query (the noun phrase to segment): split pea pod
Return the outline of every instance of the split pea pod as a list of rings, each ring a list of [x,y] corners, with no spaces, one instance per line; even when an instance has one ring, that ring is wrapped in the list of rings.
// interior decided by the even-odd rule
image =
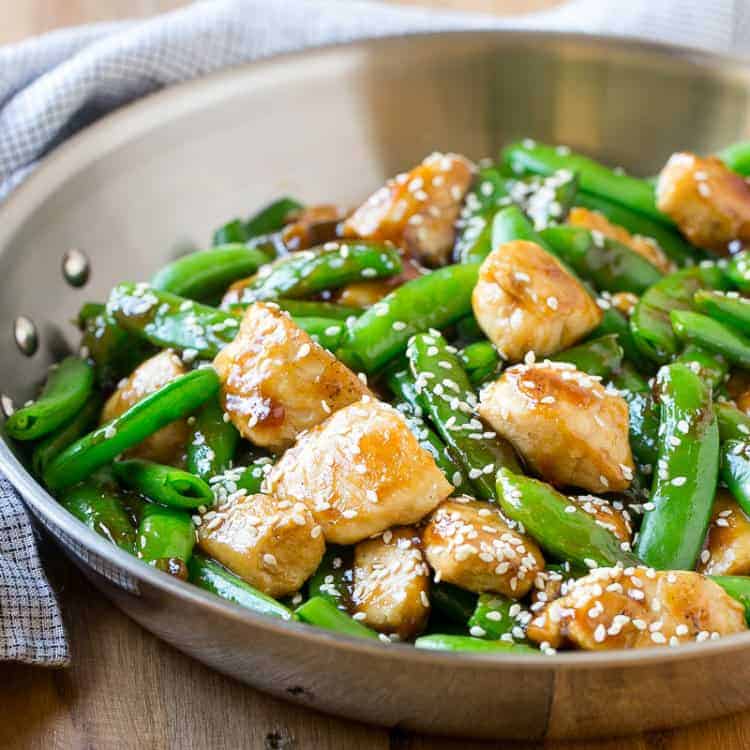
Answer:
[[[208,484],[197,476],[177,468],[139,459],[130,459],[115,462],[112,467],[114,475],[120,483],[144,496],[153,502],[166,506],[184,509],[196,509],[202,506],[211,506],[214,502],[214,496]]]
[[[578,567],[613,566],[619,562],[625,565],[639,564],[639,559],[629,550],[629,545],[621,543],[610,531],[598,524],[596,520],[546,483],[516,473],[506,468],[501,468],[497,475],[497,491],[498,503],[507,516],[522,525],[526,533],[533,537],[549,553]]]
[[[225,414],[217,397],[207,400],[194,416],[194,422],[191,426],[191,434],[187,444],[186,466],[189,472],[206,481],[222,473],[231,467],[239,440],[239,433],[232,423],[225,419]]]
[[[721,476],[732,494],[745,512],[750,514],[750,441],[728,440],[721,446]]]
[[[698,290],[694,295],[695,308],[699,311],[722,323],[735,327],[740,331],[750,331],[750,298],[741,296],[736,292],[727,292],[712,290]]]
[[[253,587],[213,560],[199,553],[194,553],[188,563],[189,577],[190,582],[205,590],[256,613],[288,620],[292,618],[292,612],[284,605]]]
[[[4,428],[10,437],[22,441],[35,440],[51,433],[69,421],[84,405],[92,393],[94,377],[93,368],[89,363],[76,357],[69,357],[51,368],[45,385],[38,399],[16,411],[7,420]]]
[[[121,415],[82,437],[69,446],[49,464],[43,478],[51,490],[57,490],[74,484],[89,476],[95,469],[112,461],[118,455],[168,424],[189,414],[217,392],[219,385],[218,376],[211,368],[202,368],[186,374],[172,381],[158,391],[146,397],[131,407]]]
[[[658,397],[660,405],[660,424],[658,442],[658,454],[651,493],[643,518],[636,551],[646,564],[661,570],[694,568],[708,527],[717,484],[719,465],[719,431],[712,404],[711,389],[686,364],[676,363],[661,368],[657,376]]]
[[[377,639],[378,634],[352,618],[328,600],[319,596],[311,598],[295,610],[295,616],[302,622],[339,633],[344,635]]]
[[[469,636],[442,634],[431,634],[417,638],[414,643],[415,648],[443,651],[471,652],[493,654],[539,655],[540,651],[527,645],[497,640],[486,640]]]
[[[268,234],[279,230],[297,213],[303,209],[303,205],[295,199],[288,197],[282,197],[266,206],[246,220],[236,219],[229,222],[221,227],[214,233],[213,244],[218,245],[229,243],[245,243],[255,237]]]
[[[259,250],[249,248],[242,244],[227,244],[208,250],[194,252],[184,256],[163,267],[151,280],[151,286],[157,290],[164,291],[194,300],[210,302],[221,296],[228,286],[238,280],[254,274],[260,267],[269,262],[269,257]]]
[[[566,147],[554,147],[527,140],[513,143],[504,148],[501,155],[501,162],[518,174],[535,174],[548,175],[563,169],[577,173],[581,189],[619,204],[668,226],[673,222],[656,207],[655,188],[645,180],[616,172],[590,158],[572,152]]]
[[[409,344],[407,355],[410,371],[415,380],[415,387],[420,401],[443,440],[462,465],[465,473],[478,496],[486,500],[495,499],[495,487],[494,476],[500,466],[519,470],[519,464],[511,445],[492,433],[488,433],[484,425],[474,414],[476,397],[458,356],[441,335],[433,333],[423,333],[415,336]]]
[[[348,328],[338,353],[339,358],[352,367],[367,372],[373,372],[404,351],[410,338],[415,334],[431,328],[442,329],[472,312],[471,296],[478,277],[479,265],[467,263],[443,267],[406,283],[396,289],[370,308]]]
[[[729,362],[743,368],[750,368],[750,338],[743,335],[735,328],[720,322],[706,315],[685,310],[673,310],[670,315],[671,321],[675,334],[681,341],[695,345],[722,356]]]

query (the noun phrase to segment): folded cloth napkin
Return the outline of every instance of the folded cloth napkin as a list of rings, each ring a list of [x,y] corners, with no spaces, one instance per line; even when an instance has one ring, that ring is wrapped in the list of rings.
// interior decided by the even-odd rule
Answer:
[[[750,44],[748,2],[741,0],[574,0],[547,12],[503,19],[494,16],[435,12],[421,8],[339,0],[221,0],[200,3],[150,20],[103,24],[64,30],[0,49],[0,200],[22,181],[44,155],[78,130],[117,107],[166,86],[272,54],[323,44],[379,36],[441,30],[509,28],[564,30],[636,36],[724,52],[745,52]],[[68,649],[58,607],[44,575],[34,545],[33,534],[21,502],[5,480],[0,479],[0,657],[56,666],[68,662]]]

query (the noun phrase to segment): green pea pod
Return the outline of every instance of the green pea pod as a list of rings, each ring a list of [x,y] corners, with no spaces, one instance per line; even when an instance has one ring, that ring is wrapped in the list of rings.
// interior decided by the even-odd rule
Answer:
[[[163,505],[183,509],[196,509],[202,506],[211,506],[214,502],[214,496],[208,484],[197,476],[177,468],[139,459],[115,461],[113,465],[113,473],[120,483],[138,492],[153,502]]]
[[[216,246],[228,243],[245,243],[255,237],[280,230],[289,220],[293,215],[303,209],[303,205],[294,199],[287,197],[283,197],[268,205],[245,221],[236,219],[224,225],[214,233],[213,244]]]
[[[728,440],[721,447],[721,477],[739,504],[746,513],[750,513],[750,441]]]
[[[750,176],[750,141],[741,141],[730,145],[722,150],[718,152],[717,156],[724,162],[729,169],[745,177]]]
[[[518,206],[513,205],[502,209],[495,215],[492,228],[492,249],[497,248],[508,242],[518,240],[533,242],[555,256],[554,249],[535,228],[529,219]]]
[[[443,651],[471,652],[492,654],[539,655],[540,651],[527,645],[514,643],[498,640],[487,640],[467,636],[444,634],[432,634],[418,637],[414,643],[415,648]]]
[[[611,222],[624,228],[632,234],[650,238],[654,240],[670,259],[680,266],[692,265],[705,257],[705,253],[687,242],[676,230],[666,226],[660,221],[655,221],[647,216],[632,210],[610,200],[592,194],[585,191],[579,191],[576,197],[576,205],[602,214]]]
[[[66,424],[47,436],[35,446],[32,455],[32,465],[36,474],[41,477],[49,463],[67,447],[93,427],[97,422],[102,406],[102,398],[98,393],[94,393],[75,416]]]
[[[593,339],[561,352],[550,358],[555,361],[567,362],[574,365],[578,370],[605,379],[620,368],[623,357],[623,349],[616,334],[611,334]]]
[[[543,230],[541,235],[553,249],[556,256],[562,260],[580,276],[593,284],[597,289],[613,292],[626,291],[641,294],[662,278],[663,274],[651,263],[642,256],[627,246],[614,240],[581,227],[565,226],[553,226]]]
[[[247,466],[237,466],[211,478],[209,482],[219,505],[223,499],[239,490],[245,490],[248,495],[260,493],[266,469],[270,464],[269,459],[261,459]]]
[[[742,292],[746,294],[750,293],[750,251],[745,250],[737,254],[730,259],[725,270],[726,275],[730,282]]]
[[[718,321],[737,328],[741,331],[750,331],[750,298],[742,297],[736,292],[729,292],[702,290],[698,290],[694,295],[695,308],[699,311]]]
[[[708,578],[720,586],[731,597],[744,606],[745,610],[745,615],[746,621],[750,626],[750,576],[708,576]]]
[[[168,424],[189,414],[217,392],[219,385],[218,377],[212,369],[204,368],[193,371],[174,380],[155,393],[151,394],[132,406],[123,414],[82,437],[69,446],[48,465],[43,478],[52,491],[70,486],[86,478],[97,468],[109,463],[118,455]]]
[[[624,361],[618,370],[612,373],[610,380],[615,387],[620,390],[635,393],[648,393],[650,390],[649,384],[630,362]]]
[[[342,320],[328,318],[306,317],[295,317],[294,322],[301,328],[308,333],[313,340],[328,350],[335,351],[344,337],[345,331],[345,324]]]
[[[479,595],[476,607],[468,623],[472,636],[492,640],[502,639],[510,643],[526,643],[525,633],[517,618],[521,610],[521,606],[516,602],[500,595],[491,593],[485,593]]]
[[[647,370],[652,364],[644,358],[636,341],[627,318],[618,310],[612,307],[608,301],[599,300],[599,304],[604,307],[602,320],[597,328],[590,334],[590,338],[599,338],[606,335],[616,334],[620,345],[623,350],[625,358],[640,370]]]
[[[94,376],[93,369],[89,363],[76,357],[69,357],[51,368],[44,388],[36,401],[16,411],[7,420],[4,428],[10,437],[22,441],[35,440],[53,432],[73,418],[84,405],[92,393]]]
[[[334,604],[322,597],[317,596],[311,598],[295,610],[295,616],[302,622],[349,636],[378,639],[378,634],[355,620],[343,612]]]
[[[501,161],[517,174],[537,174],[548,175],[563,169],[577,173],[581,189],[619,204],[653,219],[663,224],[670,225],[674,223],[656,207],[655,191],[654,186],[643,180],[624,174],[620,174],[591,159],[579,154],[573,153],[565,147],[554,147],[527,140],[510,144],[502,150]]]
[[[624,397],[628,405],[629,413],[629,434],[631,449],[639,463],[646,466],[655,466],[658,456],[659,406],[654,400],[650,393],[626,391]]]
[[[349,600],[349,585],[351,581],[351,549],[345,547],[329,546],[318,568],[308,582],[308,591],[309,597],[320,597],[325,599],[342,611],[347,611]]]
[[[698,346],[722,356],[731,363],[744,368],[750,368],[750,338],[742,335],[736,329],[705,315],[684,310],[673,310],[670,316],[675,334],[681,341]]]
[[[478,598],[476,594],[449,583],[442,581],[432,586],[430,594],[430,598],[433,609],[441,614],[448,620],[454,623],[465,626],[475,611]]]
[[[720,438],[722,442],[733,439],[738,440],[744,440],[750,438],[750,417],[740,410],[735,405],[725,402],[716,402],[714,406],[719,426]]]
[[[203,589],[256,613],[286,620],[291,619],[292,614],[291,610],[279,602],[251,586],[243,580],[227,570],[217,562],[199,553],[194,553],[188,564],[190,582]]]
[[[153,347],[147,342],[118,325],[112,316],[107,313],[105,305],[94,303],[85,303],[79,314],[78,323],[82,332],[81,349],[94,364],[96,384],[105,389],[114,388],[120,379],[130,374],[133,370],[153,353]]]
[[[191,353],[200,358],[211,359],[236,336],[240,322],[237,316],[169,293],[156,290],[144,284],[123,283],[113,288],[106,308],[120,326],[159,347],[170,347]]]
[[[693,294],[700,288],[722,289],[726,284],[723,273],[717,266],[710,264],[702,264],[701,266],[685,269],[666,276],[645,292],[637,304],[630,321],[631,329],[636,343],[642,354],[654,362],[664,364],[677,354],[681,348],[672,326],[670,312],[677,310],[693,310]]]
[[[472,313],[458,320],[455,325],[455,332],[457,340],[464,346],[480,341],[484,341],[486,337]]]
[[[117,491],[93,478],[84,483],[76,485],[62,494],[60,500],[62,506],[92,530],[127,552],[134,553],[136,540],[135,530],[125,509],[121,498]]]
[[[191,434],[187,447],[186,464],[188,471],[206,481],[230,468],[235,455],[239,438],[239,433],[232,423],[225,419],[225,414],[217,398],[211,398],[196,413],[191,429]]]
[[[502,361],[494,346],[488,341],[478,341],[466,347],[459,352],[459,356],[473,386],[479,386],[496,375],[502,367]]]
[[[244,244],[228,244],[208,250],[194,252],[184,256],[162,268],[151,280],[151,286],[157,290],[169,292],[183,297],[200,301],[213,301],[223,293],[229,285],[238,280],[254,274],[260,267],[269,262],[269,257],[259,250],[247,248]]]
[[[612,566],[619,562],[628,565],[639,564],[639,560],[629,549],[629,545],[621,543],[610,531],[598,524],[596,520],[546,483],[515,473],[507,468],[501,468],[497,475],[497,489],[498,503],[507,516],[517,522],[551,555],[581,567]]]
[[[661,570],[680,569],[693,569],[703,544],[709,522],[717,484],[719,465],[719,430],[712,406],[711,390],[686,364],[676,363],[661,368],[657,376],[658,397],[660,404],[660,422],[657,460],[649,503],[643,517],[636,552],[646,564]]]
[[[356,369],[373,372],[404,351],[408,341],[413,335],[431,328],[441,329],[466,316],[472,311],[471,296],[478,277],[478,264],[459,264],[441,268],[403,284],[370,308],[348,329],[338,353],[339,358]]]
[[[361,308],[351,307],[339,304],[319,301],[288,299],[280,299],[275,302],[280,308],[288,312],[295,318],[322,318],[334,320],[345,321],[353,317],[358,317],[365,311]]]
[[[688,364],[711,388],[715,389],[725,381],[729,368],[728,364],[724,357],[692,344],[687,346],[684,350],[674,361]]]
[[[566,170],[559,170],[547,176],[534,176],[514,181],[510,189],[510,194],[512,198],[523,210],[531,220],[535,228],[539,230],[561,223],[567,218],[568,213],[574,202],[578,188],[578,181],[576,173]]]
[[[494,475],[499,467],[509,467],[519,471],[518,461],[510,444],[500,438],[487,436],[483,423],[473,415],[477,401],[467,376],[455,351],[440,334],[417,334],[407,348],[407,358],[420,402],[446,444],[462,465],[467,476],[477,495],[487,501],[495,498]]]
[[[259,300],[273,300],[281,298],[298,298],[309,297],[325,291],[336,289],[356,281],[386,278],[399,274],[402,269],[401,257],[395,247],[379,242],[357,241],[334,242],[317,248],[291,254],[266,266],[263,270],[241,293],[239,303],[248,303]]]
[[[195,541],[195,530],[190,515],[184,511],[144,502],[141,509],[136,542],[136,552],[138,557],[148,563],[157,565],[162,561],[176,560],[186,564],[190,561]]]

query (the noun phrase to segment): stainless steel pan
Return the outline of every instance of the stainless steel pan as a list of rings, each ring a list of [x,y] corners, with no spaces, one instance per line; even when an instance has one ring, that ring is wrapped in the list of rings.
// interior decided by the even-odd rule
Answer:
[[[168,90],[110,116],[57,149],[0,211],[0,390],[20,402],[28,398],[50,362],[77,339],[69,320],[84,299],[103,299],[114,281],[145,278],[177,252],[207,244],[211,230],[230,216],[244,214],[283,191],[314,201],[356,202],[388,177],[434,150],[454,150],[475,157],[491,154],[507,139],[525,135],[570,145],[645,174],[656,170],[672,150],[685,147],[705,153],[747,134],[750,121],[750,69],[738,61],[634,42],[548,34],[456,33],[374,41],[288,56],[240,68]],[[680,649],[530,658],[424,653],[407,646],[369,644],[254,615],[150,568],[104,542],[61,508],[29,475],[5,444],[0,442],[0,466],[18,486],[33,513],[84,573],[127,614],[178,648],[225,673],[290,700],[365,721],[437,733],[520,738],[608,735],[671,726],[741,709],[750,705],[750,634]],[[80,290],[64,283],[61,256],[73,247],[85,252],[93,262],[90,283]],[[38,326],[40,349],[32,359],[22,356],[13,339],[13,324],[18,315],[26,315]]]

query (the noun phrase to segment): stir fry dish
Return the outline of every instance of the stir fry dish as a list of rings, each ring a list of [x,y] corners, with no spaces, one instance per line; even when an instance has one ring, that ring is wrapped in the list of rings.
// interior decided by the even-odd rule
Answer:
[[[145,283],[122,282],[104,302],[89,302],[80,310],[81,352],[54,365],[39,396],[9,416],[5,428],[38,477],[66,509],[96,533],[148,564],[250,610],[356,637],[410,642],[420,649],[547,655],[562,649],[601,650],[677,646],[746,631],[750,615],[750,249],[750,143],[734,145],[715,157],[676,152],[656,178],[636,178],[563,148],[523,140],[477,165],[457,154],[436,154],[390,180],[354,210],[281,198],[247,219],[235,219],[215,231],[213,247],[176,259]]]

